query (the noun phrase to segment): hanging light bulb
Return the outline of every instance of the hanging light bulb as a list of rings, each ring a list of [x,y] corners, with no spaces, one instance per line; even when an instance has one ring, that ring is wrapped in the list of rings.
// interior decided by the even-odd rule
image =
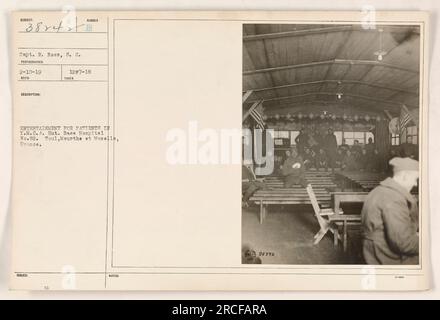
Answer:
[[[377,56],[377,60],[379,61],[382,61],[384,56],[389,52],[383,50],[383,29],[378,29],[379,35],[379,50],[373,53]]]
[[[289,112],[286,116],[286,119],[290,119],[291,118],[291,114]]]
[[[336,115],[332,115],[332,119],[334,122],[337,118]]]
[[[341,100],[343,95],[342,90],[342,81],[338,80],[337,83],[337,89],[336,96],[338,100]]]
[[[298,119],[302,119],[303,116],[302,113],[299,113],[298,115]]]

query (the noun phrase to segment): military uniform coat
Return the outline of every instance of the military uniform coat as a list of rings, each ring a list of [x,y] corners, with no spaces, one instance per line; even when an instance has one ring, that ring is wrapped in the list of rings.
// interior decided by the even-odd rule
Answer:
[[[415,198],[392,178],[387,178],[368,195],[362,209],[362,222],[363,254],[367,264],[381,265],[418,264],[419,246],[418,223],[418,206]]]

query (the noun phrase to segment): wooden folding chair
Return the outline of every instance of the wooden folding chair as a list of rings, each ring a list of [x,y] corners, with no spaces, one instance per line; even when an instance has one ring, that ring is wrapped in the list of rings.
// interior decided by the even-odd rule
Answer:
[[[309,197],[313,208],[315,213],[315,216],[320,226],[320,230],[315,234],[314,239],[314,245],[318,244],[321,240],[326,234],[330,230],[334,234],[335,240],[337,243],[339,235],[333,224],[328,220],[323,217],[333,215],[335,214],[332,208],[326,208],[324,209],[320,208],[319,204],[317,200],[311,184],[308,184],[306,188]]]

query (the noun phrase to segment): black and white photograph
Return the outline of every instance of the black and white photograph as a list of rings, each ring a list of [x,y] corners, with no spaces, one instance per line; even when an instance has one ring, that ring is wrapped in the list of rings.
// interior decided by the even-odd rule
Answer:
[[[242,264],[321,265],[419,265],[419,174],[421,166],[419,157],[421,100],[420,92],[421,60],[420,26],[396,24],[243,24],[243,78],[242,119],[243,133],[242,194]]]
[[[41,290],[56,297],[60,291],[72,292],[97,291],[115,295],[127,292],[207,292],[223,295],[250,293],[277,293],[284,299],[291,291],[298,300],[319,292],[331,292],[336,299],[364,295],[421,292],[435,288],[433,272],[439,250],[437,206],[435,187],[429,184],[438,176],[435,109],[436,71],[431,36],[435,20],[425,9],[389,10],[368,6],[344,10],[330,5],[312,10],[300,9],[151,11],[147,10],[18,10],[10,13],[10,76],[6,82],[10,87],[11,164],[8,202],[8,255],[4,277],[8,290],[33,294]],[[186,302],[169,307],[169,314],[204,318],[210,315],[273,315],[273,311],[254,304],[216,305],[203,309]]]

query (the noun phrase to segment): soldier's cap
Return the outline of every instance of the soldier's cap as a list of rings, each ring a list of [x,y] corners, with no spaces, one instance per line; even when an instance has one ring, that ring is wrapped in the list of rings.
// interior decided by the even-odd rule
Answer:
[[[398,157],[393,157],[389,162],[389,164],[393,166],[393,170],[394,172],[403,171],[419,171],[419,162],[415,160],[408,157],[404,158]]]

